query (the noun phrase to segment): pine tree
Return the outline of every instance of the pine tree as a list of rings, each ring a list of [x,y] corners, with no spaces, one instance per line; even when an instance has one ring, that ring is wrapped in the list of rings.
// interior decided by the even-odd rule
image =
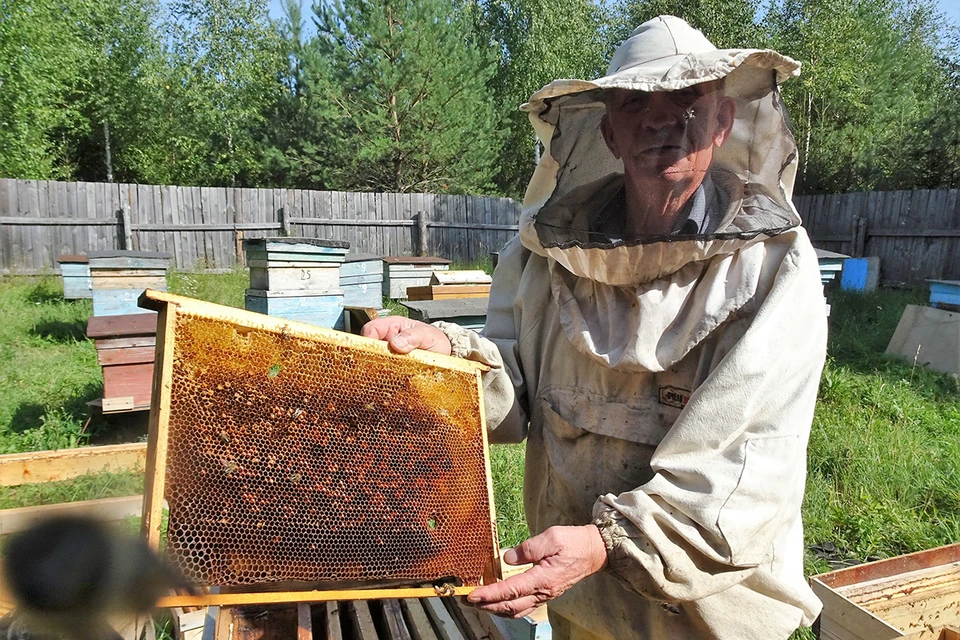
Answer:
[[[315,7],[318,36],[305,46],[303,62],[304,93],[313,119],[325,126],[318,139],[326,144],[301,145],[301,154],[323,169],[323,180],[328,188],[400,192],[477,193],[489,192],[499,140],[498,125],[486,84],[495,69],[490,52],[477,46],[463,7],[454,0],[335,0]]]
[[[527,114],[518,109],[532,94],[553,80],[561,78],[596,78],[604,71],[616,37],[609,29],[609,16],[603,7],[590,0],[568,0],[558,3],[542,0],[479,0],[475,17],[479,30],[495,49],[501,52],[497,73],[490,83],[491,96],[504,123],[505,141],[499,150],[497,184],[502,194],[515,197],[521,197],[536,164],[539,152]]]

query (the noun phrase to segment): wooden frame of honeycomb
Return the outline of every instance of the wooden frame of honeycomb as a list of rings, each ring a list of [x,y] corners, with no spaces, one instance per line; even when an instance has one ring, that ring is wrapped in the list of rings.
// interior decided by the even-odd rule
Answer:
[[[168,596],[160,606],[186,606],[461,595],[500,578],[500,564],[482,397],[481,364],[421,351],[397,356],[381,341],[150,290],[141,295],[140,306],[158,310],[157,352],[150,420],[142,529],[149,543],[158,549],[163,535],[168,558],[193,582],[220,592]]]

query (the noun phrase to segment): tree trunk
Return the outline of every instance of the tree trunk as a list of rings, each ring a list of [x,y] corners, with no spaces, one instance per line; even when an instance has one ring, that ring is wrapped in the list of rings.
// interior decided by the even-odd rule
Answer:
[[[105,147],[105,161],[107,173],[107,183],[113,183],[114,179],[112,167],[112,157],[110,136],[108,120],[104,120],[103,124]]]

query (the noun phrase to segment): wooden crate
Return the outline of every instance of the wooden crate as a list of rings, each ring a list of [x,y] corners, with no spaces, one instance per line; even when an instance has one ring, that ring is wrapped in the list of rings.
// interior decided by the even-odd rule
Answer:
[[[842,271],[844,262],[849,256],[816,248],[822,284],[826,285],[837,277]]]
[[[337,263],[303,263],[273,262],[267,261],[265,267],[250,266],[250,288],[256,290],[285,291],[299,291],[318,294],[339,289],[340,272]]]
[[[941,308],[951,311],[956,311],[960,310],[960,281],[954,280],[929,280],[930,288],[930,293],[929,300],[932,307]]]
[[[383,257],[384,271],[382,295],[394,299],[402,299],[407,297],[407,288],[411,286],[420,286],[429,285],[434,271],[442,271],[449,270],[450,260],[434,257],[393,257]]]
[[[490,291],[490,284],[454,285],[431,285],[408,287],[407,292],[408,301],[433,300],[444,300],[468,298],[479,298],[488,299]]]
[[[538,606],[530,615],[517,619],[497,617],[478,610],[457,599],[432,597],[428,598],[378,599],[367,601],[336,601],[290,605],[230,607],[206,607],[187,613],[174,609],[176,635],[181,640],[200,640],[205,637],[221,640],[297,640],[302,637],[310,637],[345,640],[550,640],[552,632],[547,616],[547,605]],[[503,579],[529,569],[531,565],[516,566],[501,564]]]
[[[914,640],[938,640],[944,636],[944,629],[960,625],[960,543],[852,567],[812,577],[811,586],[824,606],[820,619],[820,639],[825,640],[889,640],[903,638]]]
[[[465,298],[461,299],[410,301],[400,303],[408,309],[410,318],[429,323],[437,321],[445,321],[454,323],[469,329],[480,330],[485,325],[488,302],[488,298]]]
[[[92,298],[92,280],[88,258],[84,255],[63,255],[58,258],[63,284],[65,299],[75,299]]]
[[[309,238],[287,237],[261,238],[243,240],[243,248],[248,266],[267,266],[261,262],[282,262],[305,263],[332,263],[337,264],[342,263],[349,249],[349,243],[340,241]]]
[[[343,314],[343,291],[335,290],[316,295],[311,292],[291,291],[274,291],[247,289],[245,297],[245,308],[250,311],[304,323],[320,327],[342,330],[344,325]]]
[[[280,606],[214,607],[177,615],[177,634],[181,640],[200,640],[205,637],[220,640],[302,640],[316,637],[334,640],[504,640],[527,640],[525,635],[503,635],[487,615],[457,604],[452,598],[419,598],[344,601]]]

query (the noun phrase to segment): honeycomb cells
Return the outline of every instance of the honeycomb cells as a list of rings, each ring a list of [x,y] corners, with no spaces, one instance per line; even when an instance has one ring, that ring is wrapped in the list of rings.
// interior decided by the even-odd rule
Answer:
[[[242,326],[223,320],[179,313],[176,320],[165,485],[168,506],[167,551],[186,576],[205,585],[247,585],[294,581],[393,581],[423,583],[456,576],[466,585],[479,584],[496,545],[491,518],[476,375],[371,350]]]

